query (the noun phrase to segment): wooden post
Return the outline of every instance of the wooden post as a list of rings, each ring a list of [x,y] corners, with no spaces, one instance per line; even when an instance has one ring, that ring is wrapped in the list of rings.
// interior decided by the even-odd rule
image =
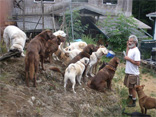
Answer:
[[[23,30],[25,33],[25,0],[23,0]]]
[[[42,12],[42,30],[44,30],[44,5],[43,0],[41,0],[41,4]]]
[[[72,34],[72,40],[74,40],[74,34],[73,23],[72,10],[72,1],[70,1],[70,10],[71,18],[71,22]]]
[[[54,5],[52,5],[52,12],[53,10],[52,14],[52,18],[54,31],[56,31],[55,21],[54,14]]]

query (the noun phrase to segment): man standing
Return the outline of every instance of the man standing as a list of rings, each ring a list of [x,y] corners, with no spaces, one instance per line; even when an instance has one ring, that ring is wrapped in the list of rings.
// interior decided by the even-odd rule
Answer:
[[[136,105],[136,92],[134,87],[136,86],[134,85],[139,85],[140,83],[139,74],[140,74],[139,70],[140,60],[140,52],[138,48],[137,49],[138,40],[136,36],[135,35],[131,35],[129,38],[129,40],[127,42],[126,56],[124,58],[126,61],[126,66],[125,70],[126,76],[125,74],[124,84],[129,90],[129,96],[127,101],[128,105],[128,107],[135,107]]]

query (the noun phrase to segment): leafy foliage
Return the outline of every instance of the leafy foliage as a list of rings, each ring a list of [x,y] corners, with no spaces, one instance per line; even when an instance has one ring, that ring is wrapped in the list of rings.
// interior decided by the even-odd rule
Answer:
[[[112,47],[110,48],[116,51],[123,51],[126,47],[126,43],[128,38],[131,34],[131,31],[132,33],[135,28],[136,30],[136,25],[134,19],[131,17],[127,17],[122,14],[117,15],[119,16],[112,18],[109,14],[108,17],[102,22],[98,22],[98,26],[99,25],[104,27],[106,31],[106,36],[107,34],[109,38],[107,40]]]
[[[77,11],[75,11],[72,13],[73,25],[74,38],[77,39],[82,37],[82,35],[88,27],[88,25],[82,25],[80,13]],[[69,40],[72,40],[72,34],[71,19],[71,15],[69,14],[65,14],[66,25],[67,27],[68,32]],[[62,19],[58,20],[61,22],[62,22]]]
[[[86,42],[88,44],[96,44],[96,42],[95,38],[92,38],[89,34],[88,36],[84,35],[82,36],[82,40]]]

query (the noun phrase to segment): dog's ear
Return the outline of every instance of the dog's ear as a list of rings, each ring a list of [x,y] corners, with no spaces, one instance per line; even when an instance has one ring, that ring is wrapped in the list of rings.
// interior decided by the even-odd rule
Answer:
[[[118,65],[120,63],[120,59],[117,57],[116,56],[117,61],[116,61]]]
[[[141,86],[144,90],[145,85],[141,85]]]
[[[55,37],[54,36],[52,32],[53,31],[47,30],[47,34],[46,32],[47,39],[51,39]]]

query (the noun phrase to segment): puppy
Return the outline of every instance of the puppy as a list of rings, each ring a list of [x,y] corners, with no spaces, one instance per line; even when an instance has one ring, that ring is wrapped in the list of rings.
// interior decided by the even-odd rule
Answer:
[[[148,96],[146,96],[143,90],[145,85],[140,85],[142,86],[136,85],[138,86],[135,86],[137,94],[138,94],[139,99],[139,103],[141,110],[142,114],[147,114],[147,109],[150,109],[155,108],[156,110],[156,99],[154,98],[152,98]]]
[[[88,86],[93,89],[103,92],[105,92],[104,89],[104,87],[105,89],[107,84],[107,88],[111,90],[111,82],[113,78],[117,67],[119,63],[119,59],[116,57],[115,57],[113,58],[109,61],[108,65],[107,65],[96,74],[91,81],[88,82]]]
[[[97,48],[92,44],[88,44],[83,50],[82,52],[81,52],[71,60],[69,64],[74,63],[75,63],[81,59],[81,58],[85,57],[90,58],[90,56],[92,53],[93,52],[97,51]]]
[[[101,48],[99,48],[95,53],[94,51],[90,57],[90,61],[87,67],[86,72],[85,74],[87,74],[84,76],[88,77],[88,74],[87,76],[88,72],[93,78],[94,76],[92,73],[92,69],[94,65],[95,67],[95,65],[102,56],[107,54],[108,52],[107,48],[103,47]]]
[[[6,46],[8,51],[10,50],[17,49],[22,52],[21,55],[22,56],[24,57],[25,56],[23,52],[23,49],[25,45],[26,37],[27,39],[26,35],[22,30],[15,26],[11,25],[9,26],[7,26],[4,30],[3,38],[5,43],[6,43]]]
[[[65,71],[64,80],[64,87],[66,91],[67,80],[70,79],[70,80],[72,84],[72,88],[74,93],[76,93],[74,88],[76,83],[76,78],[78,82],[81,86],[81,81],[82,75],[85,69],[85,66],[88,64],[89,60],[89,59],[85,57],[81,59],[80,60],[73,64],[73,63],[68,66]]]
[[[85,42],[74,42],[72,43],[71,44],[71,45],[65,48],[66,51],[70,51],[76,49],[80,50],[81,52],[87,45],[87,43]]]
[[[47,41],[53,39],[51,38],[56,38],[50,30],[46,30],[44,31],[43,31],[32,39],[29,43],[27,47],[26,55],[25,60],[25,65],[26,79],[26,83],[28,87],[29,85],[29,79],[33,80],[33,84],[35,88],[36,86],[36,81],[37,75],[39,68],[39,63],[41,60],[41,65],[42,69],[44,69],[43,65],[46,48],[46,45]]]

